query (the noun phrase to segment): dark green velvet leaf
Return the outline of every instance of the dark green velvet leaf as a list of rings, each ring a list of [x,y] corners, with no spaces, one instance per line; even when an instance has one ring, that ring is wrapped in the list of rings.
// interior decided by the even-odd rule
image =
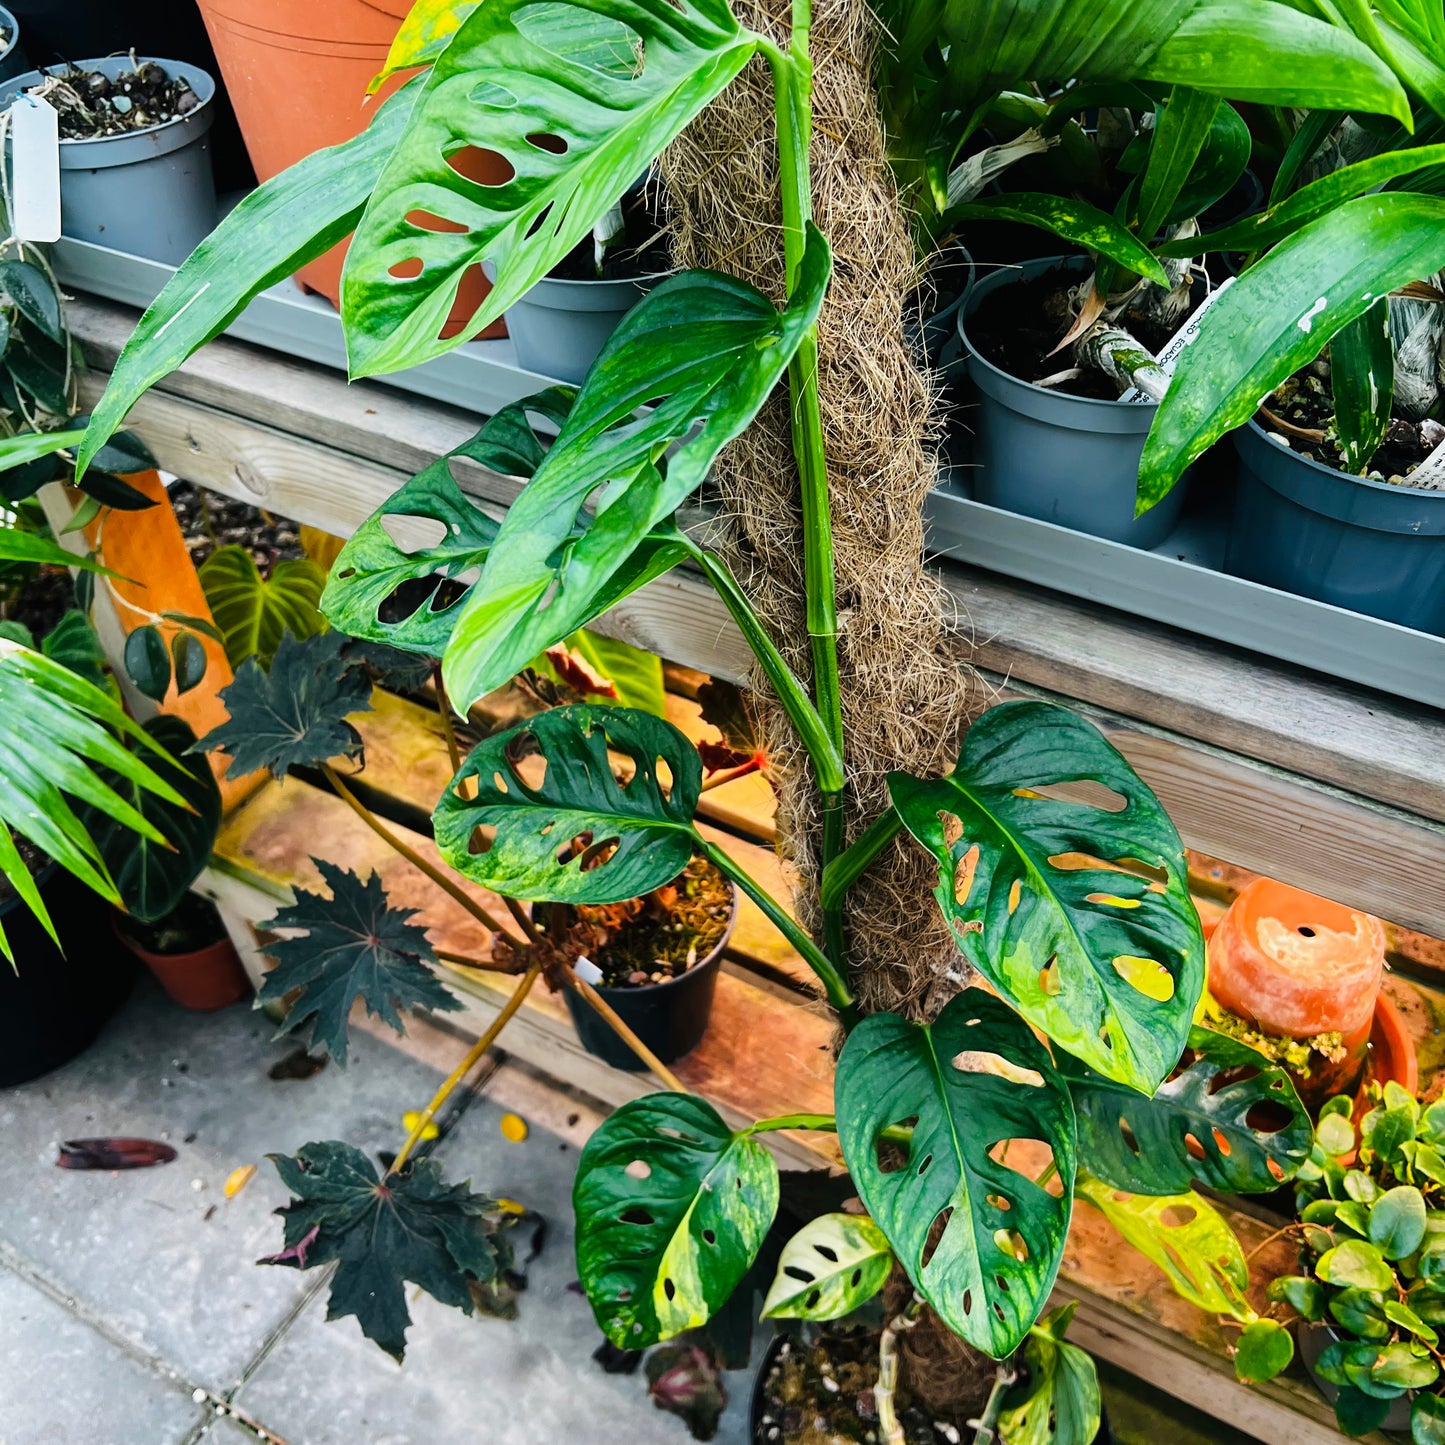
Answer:
[[[198,751],[225,751],[232,759],[226,775],[235,778],[265,767],[280,779],[294,767],[315,766],[339,757],[354,758],[362,751],[362,737],[346,719],[352,713],[370,710],[371,683],[362,669],[349,667],[341,654],[345,639],[336,634],[325,634],[298,641],[288,633],[282,639],[268,673],[252,658],[241,665],[232,684],[220,692],[231,717],[195,744]]]
[[[470,753],[432,815],[437,845],[448,864],[486,887],[513,898],[597,904],[622,901],[642,895],[676,877],[687,866],[697,840],[691,821],[701,787],[701,768],[695,748],[683,734],[666,721],[634,710],[583,705],[554,709],[484,740]],[[625,783],[615,778],[609,750],[631,760],[635,770]],[[583,868],[583,855],[615,841],[614,851]],[[590,847],[574,855],[568,845],[581,834],[590,838]],[[665,790],[657,768],[660,761],[672,776]]]
[[[931,1025],[910,1023],[893,1014],[872,1014],[855,1026],[839,1058],[835,1088],[838,1130],[846,1162],[867,1210],[888,1238],[915,1287],[954,1332],[997,1359],[1017,1348],[1046,1301],[1061,1260],[1071,1209],[1076,1158],[1074,1120],[1068,1092],[1043,1044],[1017,1015],[989,992],[972,987],[950,1001]],[[1020,1170],[1029,1146],[1012,1145],[1016,1158],[1005,1161],[1006,1141],[1042,1141],[1051,1151],[1064,1192],[1057,1198]],[[911,1142],[904,1147],[887,1141],[884,1131],[912,1122]],[[931,1246],[931,1231],[946,1218],[941,1237]],[[901,1163],[887,1152],[901,1149],[907,1154]]]
[[[309,1027],[309,1047],[320,1045],[344,1068],[347,1056],[348,1018],[353,1002],[360,997],[369,1013],[400,1033],[405,1031],[401,1010],[421,1007],[450,1012],[462,1006],[439,982],[429,966],[437,961],[424,928],[409,922],[418,910],[390,907],[379,875],[373,872],[364,883],[356,874],[316,857],[314,862],[332,896],[295,888],[295,902],[258,927],[271,931],[299,930],[298,936],[283,936],[265,949],[278,965],[266,975],[258,995],[259,1002],[283,1002],[293,990],[300,990],[286,1016],[283,1032],[298,1032]]]
[[[504,1238],[487,1217],[497,1208],[489,1198],[472,1192],[469,1183],[446,1185],[438,1161],[426,1158],[383,1180],[365,1153],[338,1140],[305,1144],[294,1157],[270,1155],[284,1184],[296,1197],[276,1212],[284,1219],[284,1250],[259,1262],[307,1270],[336,1261],[326,1318],[333,1320],[354,1314],[364,1334],[401,1363],[404,1356],[406,1331],[411,1322],[404,1294],[408,1283],[421,1287],[442,1303],[473,1313],[469,1281],[489,1281],[508,1265],[510,1252]]]
[[[82,492],[92,497],[102,505],[121,510],[135,511],[148,509],[156,505],[153,499],[118,477],[97,468],[88,472],[82,481],[77,484]]]
[[[40,650],[47,656],[61,663],[102,690],[115,691],[115,684],[106,670],[107,659],[94,629],[85,613],[77,608],[67,611],[41,641]]]
[[[64,335],[60,300],[54,284],[40,267],[30,262],[14,259],[0,260],[0,287],[9,303],[14,305],[22,317],[53,342],[63,343]]]
[[[171,684],[171,667],[170,656],[163,637],[156,627],[148,624],[133,630],[126,639],[123,656],[126,673],[139,691],[151,700],[160,701],[166,694]]]

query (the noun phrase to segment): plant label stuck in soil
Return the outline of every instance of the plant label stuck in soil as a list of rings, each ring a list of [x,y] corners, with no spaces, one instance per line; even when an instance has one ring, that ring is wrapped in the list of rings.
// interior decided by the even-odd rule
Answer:
[[[1406,484],[1412,487],[1433,490],[1445,490],[1445,441],[1441,441],[1407,477]]]
[[[13,104],[9,112],[12,145],[14,188],[12,227],[18,239],[38,242],[55,242],[61,236],[61,215],[58,114],[46,100],[21,95]]]
[[[1200,321],[1210,307],[1237,279],[1232,275],[1211,291],[1161,350],[1156,363],[1171,376],[1179,358],[1187,347],[1197,338]],[[1118,398],[1127,403],[1152,403],[1155,399],[1137,387],[1131,387]]]

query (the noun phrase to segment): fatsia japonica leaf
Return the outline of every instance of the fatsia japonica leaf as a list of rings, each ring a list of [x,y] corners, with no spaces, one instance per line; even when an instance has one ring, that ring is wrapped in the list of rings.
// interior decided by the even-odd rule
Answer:
[[[625,317],[589,371],[559,437],[505,518],[443,656],[447,692],[461,708],[512,677],[534,657],[587,623],[619,596],[619,582],[637,571],[641,547],[705,478],[719,452],[751,423],[817,318],[832,269],[827,243],[811,223],[792,298],[783,312],[747,283],[714,272],[684,272],[655,288]],[[576,536],[585,502],[606,483],[592,521]]]
[[[294,767],[317,766],[339,757],[353,758],[362,751],[362,737],[347,719],[351,713],[370,710],[371,684],[363,669],[352,665],[341,655],[346,639],[333,632],[299,641],[288,634],[283,637],[268,672],[254,659],[247,659],[236,672],[235,680],[220,694],[231,716],[196,744],[199,751],[224,751],[232,758],[226,776],[237,777],[264,767],[281,779]]]
[[[1189,895],[1183,845],[1158,799],[1097,729],[1069,709],[1023,700],[996,706],[971,726],[955,770],[942,779],[920,779],[898,772],[888,777],[892,801],[905,826],[941,863],[936,897],[964,955],[1031,1022],[1103,1076],[1151,1095],[1171,1072],[1183,1051],[1204,979],[1204,943],[1199,920]],[[1042,793],[1080,784],[1099,785],[1077,802]]]
[[[1266,1193],[1292,1177],[1309,1155],[1313,1137],[1312,1123],[1285,1071],[1234,1039],[1196,1026],[1190,1033],[1182,1067],[1150,1097],[1097,1074],[1067,1054],[1060,1059],[1060,1070],[1067,1079],[1077,1116],[1080,1155],[1088,1171],[1118,1189],[1146,1195],[1175,1195],[1198,1183],[1229,1193]]]
[[[410,922],[417,910],[390,906],[379,875],[373,872],[366,880],[323,859],[313,858],[331,897],[297,888],[293,904],[259,927],[287,933],[265,949],[277,964],[266,976],[258,995],[259,1002],[281,1002],[294,990],[300,990],[285,1019],[284,1033],[309,1028],[310,1046],[320,1045],[342,1067],[346,1066],[349,1012],[358,997],[370,1013],[398,1032],[405,1032],[401,1011],[419,1007],[448,1012],[462,1006],[440,983],[429,967],[436,959],[424,928]]]
[[[305,1270],[336,1262],[327,1311],[329,1321],[354,1314],[364,1334],[401,1363],[411,1320],[404,1295],[407,1283],[421,1287],[443,1304],[474,1312],[469,1282],[491,1280],[508,1264],[511,1251],[489,1217],[497,1209],[493,1201],[471,1191],[469,1182],[446,1185],[438,1161],[424,1158],[383,1179],[365,1154],[344,1142],[328,1141],[305,1144],[295,1156],[269,1155],[282,1180],[295,1197],[276,1212],[284,1221],[284,1250],[259,1262]]]
[[[223,637],[227,659],[235,669],[250,657],[267,667],[285,634],[301,640],[325,629],[319,603],[327,575],[310,559],[278,560],[264,579],[249,549],[233,544],[218,548],[197,571],[211,614]]]
[[[770,1153],[746,1130],[734,1133],[704,1099],[667,1092],[631,1101],[614,1112],[591,1137],[581,1155],[573,1191],[578,1272],[598,1323],[610,1341],[623,1348],[641,1349],[702,1324],[727,1300],[752,1263],[773,1220],[779,1200],[779,1171]]]
[[[871,1014],[854,1027],[838,1061],[835,1095],[840,1144],[861,1199],[920,1293],[954,1332],[997,1359],[1018,1347],[1048,1296],[1060,1263],[1070,1216],[1075,1159],[1074,1117],[1068,1093],[1044,1045],[1011,1009],[983,989],[971,988],[951,999],[932,1024],[913,1024],[893,1014]],[[1029,1140],[1048,1145],[1063,1188],[1058,1198],[1021,1170],[1030,1151]],[[894,1145],[886,1131],[912,1122],[911,1142]]]
[[[813,1219],[784,1245],[778,1264],[776,1276],[764,1302],[762,1318],[799,1318],[821,1321],[840,1319],[881,1291],[891,1272],[893,1253],[887,1237],[869,1217],[845,1213],[829,1213]]]
[[[741,28],[723,0],[491,0],[468,15],[426,77],[409,125],[376,185],[346,258],[342,303],[352,375],[365,376],[415,365],[479,333],[571,251],[674,137],[738,74],[759,45],[758,37]],[[496,279],[488,297],[457,336],[440,338],[464,273],[485,260],[495,267]],[[490,152],[511,172],[500,184],[467,180],[459,152]]]
[[[629,900],[669,882],[685,869],[697,840],[691,823],[701,786],[701,767],[691,742],[668,722],[635,710],[582,705],[549,710],[525,723],[485,739],[470,753],[432,815],[436,842],[447,863],[492,890],[513,898],[599,904]],[[630,762],[631,775],[619,782],[608,749]],[[590,845],[571,851],[569,844],[583,834],[590,838]],[[659,762],[668,768],[670,786],[659,777]]]
[[[157,922],[177,908],[209,860],[221,819],[221,796],[207,759],[188,753],[197,740],[189,724],[179,717],[162,714],[143,725],[146,735],[169,755],[168,759],[150,756],[150,764],[175,790],[183,802],[173,802],[150,792],[133,779],[106,768],[97,774],[163,835],[164,844],[135,834],[102,805],[85,804],[79,812],[115,882],[123,905],[131,916],[144,922]]]

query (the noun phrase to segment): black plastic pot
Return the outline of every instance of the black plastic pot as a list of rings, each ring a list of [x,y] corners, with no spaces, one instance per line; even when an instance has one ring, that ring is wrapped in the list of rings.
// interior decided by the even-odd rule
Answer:
[[[699,1043],[708,1025],[722,957],[736,922],[738,903],[737,889],[731,886],[732,908],[725,932],[710,953],[681,975],[666,982],[626,988],[600,988],[596,990],[662,1063],[668,1064],[688,1053]],[[565,996],[578,1036],[586,1050],[614,1067],[630,1071],[643,1071],[647,1066],[588,1003],[569,988]]]
[[[1320,464],[1274,441],[1253,421],[1233,433],[1241,463],[1225,570],[1257,582],[1437,635],[1445,635],[1445,493],[1361,479]]]
[[[110,926],[110,906],[64,870],[52,864],[36,880],[65,950],[61,953],[23,902],[11,894],[0,903],[0,920],[15,957],[15,969],[0,958],[0,1088],[21,1084],[58,1068],[85,1050],[128,995],[137,969],[136,959],[120,945]]]
[[[1138,465],[1158,405],[1151,402],[1132,403],[1071,396],[1016,378],[987,360],[970,341],[967,326],[981,303],[997,290],[1058,270],[1087,276],[1093,264],[1087,257],[1051,257],[1031,261],[977,280],[959,312],[959,331],[968,354],[968,373],[977,390],[973,486],[978,502],[1145,549],[1159,544],[1176,526],[1190,479],[1187,473],[1166,498],[1141,517],[1134,517]]]
[[[1338,1397],[1339,1389],[1317,1373],[1316,1365],[1325,1348],[1331,1343],[1341,1340],[1343,1336],[1326,1324],[1305,1322],[1300,1323],[1298,1334],[1299,1355],[1312,1382],[1327,1402],[1333,1406]],[[1388,1432],[1409,1432],[1413,1397],[1412,1392],[1401,1396],[1392,1402],[1389,1411],[1379,1428]]]
[[[762,1423],[766,1405],[766,1380],[787,1336],[783,1333],[776,1333],[767,1348],[754,1378],[750,1399],[750,1439],[753,1445],[776,1445],[776,1442],[768,1441],[763,1434]],[[1110,1430],[1107,1416],[1101,1407],[1100,1427],[1091,1445],[1113,1445],[1114,1438]]]

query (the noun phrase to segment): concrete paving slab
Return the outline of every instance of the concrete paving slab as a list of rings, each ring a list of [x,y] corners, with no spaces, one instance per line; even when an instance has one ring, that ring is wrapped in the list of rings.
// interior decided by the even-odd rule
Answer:
[[[286,1196],[265,1156],[320,1138],[344,1138],[366,1149],[395,1144],[401,1135],[400,1114],[425,1104],[437,1077],[425,1066],[358,1030],[348,1070],[329,1066],[309,1081],[275,1082],[266,1070],[295,1045],[273,1042],[274,1024],[243,1004],[208,1016],[178,1009],[147,979],[95,1046],[73,1064],[29,1085],[0,1093],[0,1200],[0,1239],[45,1275],[91,1302],[113,1327],[147,1353],[161,1356],[198,1383],[222,1392],[235,1386],[247,1364],[296,1306],[311,1281],[291,1270],[255,1268],[253,1260],[280,1247],[280,1224],[270,1213]],[[74,1172],[54,1167],[57,1139],[98,1135],[133,1135],[164,1140],[180,1151],[172,1164],[124,1173]],[[260,1167],[246,1189],[228,1201],[222,1191],[230,1171],[249,1162]]]
[[[204,1416],[183,1382],[167,1379],[74,1317],[62,1305],[14,1273],[0,1271],[0,1445],[178,1445],[196,1430]]]

